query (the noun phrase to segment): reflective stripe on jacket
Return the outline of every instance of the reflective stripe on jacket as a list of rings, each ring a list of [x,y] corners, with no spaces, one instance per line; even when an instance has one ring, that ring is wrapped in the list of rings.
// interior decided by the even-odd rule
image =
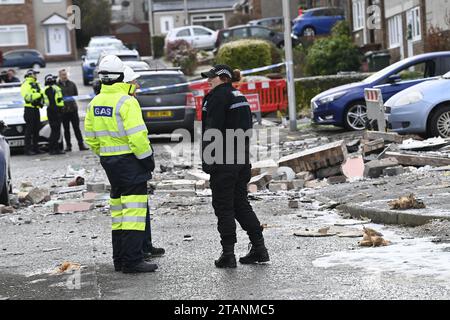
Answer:
[[[44,95],[38,83],[34,78],[30,77],[27,77],[21,86],[21,94],[24,99],[24,106],[26,107],[35,108],[42,107],[43,105],[43,97]]]

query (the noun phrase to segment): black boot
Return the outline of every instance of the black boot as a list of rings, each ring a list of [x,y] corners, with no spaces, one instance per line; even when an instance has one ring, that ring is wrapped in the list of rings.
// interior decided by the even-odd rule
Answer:
[[[149,251],[150,252],[144,252],[144,260],[146,260],[147,261],[153,259],[151,258],[159,257],[163,256],[165,253],[165,249],[161,248],[157,248],[152,246]]]
[[[119,261],[114,261],[114,268],[116,272],[118,272],[122,271],[122,263]]]
[[[237,267],[236,258],[234,252],[234,246],[223,246],[223,250],[221,255],[218,260],[215,260],[215,266],[218,268],[235,268]]]
[[[155,272],[158,268],[159,267],[155,264],[151,264],[143,261],[138,264],[132,267],[124,266],[122,266],[122,272],[127,274],[132,273],[146,273]]]
[[[257,243],[259,244],[255,245],[250,244],[250,248],[249,253],[245,256],[240,258],[239,261],[242,264],[248,264],[265,263],[270,261],[270,260],[267,248],[265,246],[263,240],[262,243]]]
[[[79,150],[82,151],[87,151],[91,149],[87,148],[84,144],[79,144]]]

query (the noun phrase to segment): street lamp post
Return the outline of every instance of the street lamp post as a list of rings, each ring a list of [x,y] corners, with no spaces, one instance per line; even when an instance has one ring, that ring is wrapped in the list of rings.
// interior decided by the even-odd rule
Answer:
[[[185,22],[185,26],[189,25],[189,21],[188,6],[187,0],[184,0],[184,6]]]
[[[289,108],[290,131],[298,131],[297,120],[296,100],[295,91],[294,76],[293,59],[293,55],[291,33],[291,28],[290,5],[290,0],[283,0],[284,29],[285,31],[284,37],[285,49],[285,55],[287,74],[287,85]]]

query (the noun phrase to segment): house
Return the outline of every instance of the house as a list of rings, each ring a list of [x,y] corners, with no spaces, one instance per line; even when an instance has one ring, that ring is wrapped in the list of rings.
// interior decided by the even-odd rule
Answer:
[[[425,42],[428,31],[431,26],[439,27],[446,32],[450,32],[450,0],[411,0],[407,1],[399,0],[352,0],[349,9],[355,43],[365,51],[377,50],[384,49],[390,51],[392,62],[408,57],[425,52]]]
[[[75,29],[69,29],[68,24],[71,20],[67,13],[68,7],[73,4],[71,0],[2,0],[0,3],[0,50],[4,52],[11,50],[28,48],[31,49],[36,49],[44,55],[47,61],[54,61],[75,60],[77,56],[77,52],[75,38]]]
[[[132,1],[116,0],[111,0],[111,11],[112,15],[111,20],[111,33],[121,40],[122,40],[125,45],[139,51],[141,55],[146,56],[151,55],[151,48],[149,24],[148,19],[149,19],[148,0],[136,0]]]
[[[150,28],[152,35],[166,35],[171,29],[187,25],[202,25],[211,29],[216,30],[226,28],[228,19],[231,17],[234,11],[233,7],[237,0],[189,0],[185,1],[181,0],[150,0]]]

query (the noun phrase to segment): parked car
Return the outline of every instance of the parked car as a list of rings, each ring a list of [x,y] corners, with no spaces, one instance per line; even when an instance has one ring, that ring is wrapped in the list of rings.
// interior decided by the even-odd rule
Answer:
[[[118,39],[114,36],[95,36],[97,37],[92,37],[89,43],[87,48],[103,48],[112,47],[118,50],[126,49],[126,47],[121,40]]]
[[[94,80],[94,72],[95,68],[97,65],[98,60],[103,50],[98,48],[88,48],[86,53],[87,54],[82,56],[82,69],[83,81],[84,85],[87,85]],[[114,48],[108,48],[111,50]]]
[[[0,204],[8,206],[9,204],[9,195],[11,192],[11,182],[10,161],[10,149],[8,143],[3,135],[4,129],[5,131],[6,126],[3,121],[0,120]]]
[[[115,55],[119,57],[122,61],[126,62],[131,61],[129,62],[134,62],[141,61],[140,53],[136,50],[130,50],[128,49],[126,50],[106,49],[102,51],[97,60],[96,65],[93,72],[93,82],[94,82],[99,79],[98,74],[98,66],[101,61],[105,56],[110,55]]]
[[[214,49],[217,36],[217,32],[202,26],[185,26],[187,27],[182,27],[171,30],[167,35],[165,39],[165,48],[167,48],[168,43],[173,42],[177,40],[184,40],[188,42],[193,48],[198,49]]]
[[[427,81],[411,87],[395,95],[385,103],[386,111],[386,115],[388,122],[388,128],[395,132],[403,134],[422,134],[431,137],[437,137],[450,138],[450,71],[442,77],[434,80]],[[447,63],[447,70],[450,70],[450,63]]]
[[[268,27],[266,28],[282,31],[284,26],[284,18],[282,17],[269,17],[271,18],[266,18],[257,20],[253,20],[249,21],[248,25],[255,26],[257,26]]]
[[[364,88],[377,88],[381,89],[384,101],[386,101],[396,94],[408,88],[437,76],[441,76],[449,71],[450,57],[450,51],[422,54],[402,60],[374,74],[363,81],[333,88],[322,93],[313,98],[311,103],[313,122],[320,125],[332,125],[344,127],[350,130],[361,130],[365,129],[367,118],[367,110],[364,97]]]
[[[258,26],[242,25],[231,28],[220,30],[218,34],[216,43],[215,45],[217,50],[223,43],[227,41],[240,39],[247,38],[259,38],[273,42],[276,46],[280,48],[284,46],[284,33],[276,32],[268,28]]]
[[[345,14],[343,9],[338,8],[326,7],[317,8],[304,11],[302,15],[298,17],[294,20],[293,35],[297,37],[307,36],[324,35],[330,34],[333,27],[336,23],[340,21],[345,20]]]
[[[142,109],[144,120],[150,133],[156,134],[171,133],[177,129],[187,129],[192,133],[194,130],[194,123],[196,111],[195,101],[192,93],[188,85],[147,92],[141,92],[136,95]],[[141,88],[147,88],[182,84],[187,82],[185,75],[178,69],[161,69],[159,70],[143,71],[137,72],[140,76],[137,80]]]
[[[20,82],[18,86],[4,85],[0,85],[0,118],[7,126],[4,131],[3,134],[8,143],[11,148],[22,148],[25,144],[25,127],[24,112],[23,99],[20,92]],[[50,126],[48,125],[46,109],[47,108],[40,109],[41,117],[40,145],[47,145],[50,134]]]
[[[150,67],[146,62],[142,61],[124,61],[124,63],[125,65],[130,67],[131,68],[135,71],[149,71],[150,69]]]
[[[43,68],[47,65],[43,56],[39,51],[30,49],[23,49],[21,50],[17,50],[9,51],[3,54],[3,64],[0,66],[6,68],[6,67],[29,68],[35,69]]]

